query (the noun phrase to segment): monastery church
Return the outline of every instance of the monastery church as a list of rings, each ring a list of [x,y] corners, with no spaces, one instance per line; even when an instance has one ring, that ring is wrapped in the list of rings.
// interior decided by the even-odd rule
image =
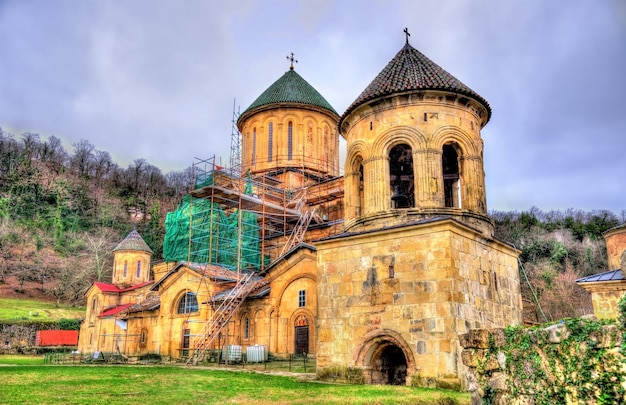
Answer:
[[[79,347],[81,353],[108,352],[130,357],[151,354],[192,364],[209,360],[220,349],[246,351],[260,346],[262,356],[284,357],[304,353],[315,358],[318,376],[335,369],[356,371],[365,383],[463,386],[466,372],[460,357],[459,335],[473,328],[504,327],[522,322],[522,307],[518,269],[518,250],[494,237],[493,220],[487,215],[482,130],[491,117],[491,108],[485,99],[410,45],[407,32],[406,43],[341,115],[294,69],[292,54],[290,68],[237,117],[239,141],[229,169],[204,161],[194,164],[194,186],[175,212],[167,214],[163,259],[156,260],[151,249],[135,230],[115,247],[112,283],[95,282],[88,291],[86,316],[81,325]],[[346,160],[339,163],[339,136],[346,140]]]

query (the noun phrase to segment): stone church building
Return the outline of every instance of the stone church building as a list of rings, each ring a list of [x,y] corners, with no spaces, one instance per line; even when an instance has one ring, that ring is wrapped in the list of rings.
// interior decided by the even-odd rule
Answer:
[[[275,357],[304,352],[316,358],[318,376],[329,370],[358,370],[366,382],[378,384],[412,384],[463,383],[465,371],[461,361],[458,336],[472,328],[502,327],[521,323],[521,300],[516,249],[494,238],[493,220],[487,214],[482,132],[492,113],[486,100],[410,45],[406,43],[341,116],[292,66],[237,117],[241,148],[230,171],[214,165],[196,172],[194,186],[185,205],[181,204],[179,222],[168,216],[163,261],[152,263],[152,251],[134,230],[114,250],[113,283],[94,283],[87,293],[87,313],[80,330],[80,352],[115,352],[130,357],[150,353],[195,362],[208,359],[217,348],[264,346]],[[346,162],[339,162],[339,136],[346,140]],[[230,239],[219,239],[228,227]],[[250,228],[255,236],[247,240]],[[177,243],[174,234],[183,235]]]

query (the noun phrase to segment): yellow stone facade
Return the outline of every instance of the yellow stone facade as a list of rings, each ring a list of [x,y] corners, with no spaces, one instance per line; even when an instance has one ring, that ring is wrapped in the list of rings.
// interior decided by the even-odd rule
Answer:
[[[405,212],[409,216],[421,217],[439,215],[445,207],[447,213],[482,230],[488,235],[493,235],[493,228],[487,216],[483,161],[483,144],[479,131],[485,123],[486,110],[477,103],[468,103],[467,99],[434,92],[417,97],[408,95],[393,96],[381,103],[360,106],[342,121],[342,132],[348,144],[345,171],[345,181],[346,229],[363,229],[380,226],[389,226],[399,222],[393,217],[385,214],[394,208],[391,199],[394,189],[390,181],[390,150],[399,143],[410,147],[415,175],[412,186],[415,202],[414,208]],[[444,176],[442,172],[442,157],[444,145],[452,146],[458,154],[459,167],[460,199],[447,208],[444,200]]]
[[[298,168],[304,170],[310,170],[323,176],[335,177],[339,175],[339,140],[336,124],[338,119],[327,112],[311,110],[290,108],[278,108],[269,110],[263,110],[240,120],[240,129],[242,136],[242,159],[243,173],[247,173],[249,168],[251,174],[280,171],[286,168]],[[283,185],[289,189],[297,189],[304,186],[301,176],[294,176],[292,171],[278,176],[283,181]],[[292,177],[288,177],[290,172]]]
[[[595,316],[600,319],[618,319],[620,315],[618,307],[618,303],[626,293],[626,279],[624,276],[626,273],[626,226],[621,226],[609,230],[603,234],[606,242],[608,259],[609,271],[577,280],[577,283],[591,293],[592,304]]]
[[[250,295],[237,311],[216,347],[232,344],[244,347],[264,344],[275,357],[304,352],[316,356],[318,376],[329,370],[355,369],[367,383],[388,384],[461,385],[464,377],[458,336],[471,328],[503,327],[521,322],[521,299],[517,264],[518,250],[493,238],[493,224],[487,213],[482,139],[480,133],[492,113],[486,101],[407,44],[341,117],[292,68],[243,112],[236,123],[242,135],[241,176],[269,179],[288,193],[303,196],[303,212],[315,212],[319,221],[307,229],[300,243],[286,253],[277,255],[289,234],[263,240],[264,246],[275,246],[271,253],[263,252],[272,262],[256,273],[268,283]],[[135,256],[116,250],[114,285],[94,285],[87,294],[88,303],[95,299],[96,306],[89,306],[81,330],[80,351],[117,351],[128,357],[151,353],[177,359],[186,358],[191,343],[211,318],[216,297],[233,287],[234,282],[213,266],[189,263],[162,263],[152,266],[153,280],[120,278],[120,265],[145,260],[146,248]],[[347,154],[342,177],[339,170],[339,134],[346,139]],[[104,329],[118,340],[98,339]],[[190,294],[196,299],[197,306],[185,305]]]

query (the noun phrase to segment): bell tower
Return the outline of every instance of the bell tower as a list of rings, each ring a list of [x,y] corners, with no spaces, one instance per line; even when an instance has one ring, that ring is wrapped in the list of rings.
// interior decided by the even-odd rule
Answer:
[[[347,155],[345,165],[345,210],[346,230],[354,231],[372,229],[434,217],[450,217],[479,229],[488,236],[493,236],[493,225],[487,213],[483,161],[483,143],[480,132],[490,119],[491,109],[486,100],[410,45],[407,38],[406,44],[348,108],[339,121],[340,131],[347,141]]]
[[[344,233],[316,241],[318,272],[318,329],[317,370],[342,366],[361,368],[366,382],[409,384],[430,380],[450,383],[449,376],[461,384],[464,377],[464,366],[460,360],[459,335],[471,328],[503,327],[521,322],[521,299],[517,258],[519,251],[493,237],[493,224],[487,213],[483,163],[483,143],[480,132],[490,118],[491,110],[487,101],[411,46],[407,40],[405,45],[347,109],[338,122],[340,131],[347,141],[344,182]],[[397,370],[398,380],[389,381],[389,369]]]

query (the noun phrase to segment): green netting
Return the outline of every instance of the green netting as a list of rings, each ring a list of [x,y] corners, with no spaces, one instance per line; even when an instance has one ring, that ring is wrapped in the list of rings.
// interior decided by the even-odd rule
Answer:
[[[217,264],[232,269],[260,269],[261,261],[259,230],[257,215],[251,212],[240,210],[235,210],[228,216],[220,206],[204,199],[197,199],[188,195],[183,198],[176,211],[168,213],[165,222],[166,232],[163,249],[164,259],[171,261],[189,261],[197,263],[204,263]]]

